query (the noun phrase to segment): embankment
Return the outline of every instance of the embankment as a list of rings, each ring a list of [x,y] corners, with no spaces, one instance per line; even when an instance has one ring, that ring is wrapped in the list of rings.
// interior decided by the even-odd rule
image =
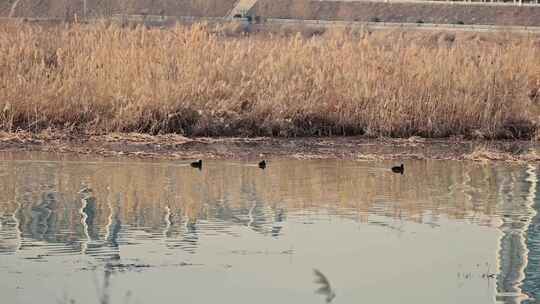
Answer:
[[[446,2],[437,3],[405,2],[333,1],[290,0],[259,0],[251,10],[251,14],[271,18],[307,19],[318,20],[371,21],[403,23],[467,24],[514,26],[540,26],[540,6],[528,6],[469,4]],[[236,4],[238,0],[184,0],[180,1],[170,0],[155,1],[151,0],[86,0],[68,1],[46,0],[35,1],[27,0],[10,0],[0,3],[0,16],[25,17],[62,18],[71,19],[75,14],[80,17],[85,15],[84,7],[86,3],[86,16],[91,17],[102,17],[114,14],[141,14],[175,16],[218,17],[226,16]]]
[[[255,15],[271,18],[282,18],[315,20],[319,19],[326,20],[336,20],[374,22],[372,21],[403,23],[414,23],[418,22],[440,24],[472,24],[518,26],[540,26],[540,6],[520,6],[440,3],[423,3],[347,1],[277,0],[259,0],[250,12]]]
[[[155,1],[151,0],[85,0],[69,1],[47,0],[34,1],[32,0],[10,0],[0,3],[0,16],[9,16],[11,12],[12,17],[36,17],[59,18],[73,18],[74,13],[80,17],[84,15],[84,5],[86,1],[86,14],[90,17],[99,17],[108,16],[112,14],[143,14],[177,16],[218,17],[225,16],[233,7],[237,0],[184,0],[180,1],[170,0]]]

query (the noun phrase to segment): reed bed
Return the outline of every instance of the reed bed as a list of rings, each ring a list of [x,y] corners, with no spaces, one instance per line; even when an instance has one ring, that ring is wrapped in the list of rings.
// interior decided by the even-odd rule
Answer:
[[[432,137],[459,136],[489,138],[534,138],[537,129],[536,106],[540,77],[540,51],[535,37],[515,37],[508,34],[491,35],[487,38],[474,34],[417,33],[389,31],[372,32],[337,29],[314,35],[268,33],[264,34],[240,34],[229,27],[201,24],[163,29],[104,24],[44,27],[22,24],[0,24],[0,129],[5,131],[54,129],[90,133],[124,132],[161,133],[177,133],[193,136],[296,136],[351,135],[403,137],[415,136]]]

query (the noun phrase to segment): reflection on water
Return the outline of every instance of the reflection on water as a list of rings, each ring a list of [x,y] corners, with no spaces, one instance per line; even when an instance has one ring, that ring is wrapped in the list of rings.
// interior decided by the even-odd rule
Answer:
[[[336,296],[334,291],[333,291],[329,281],[323,273],[316,269],[314,269],[314,273],[316,278],[315,283],[319,285],[320,286],[316,291],[316,293],[320,294],[325,296],[325,299],[326,303],[330,303],[335,297]]]
[[[45,155],[4,155],[0,167],[0,271],[19,276],[21,292],[7,292],[8,302],[40,296],[31,294],[39,288],[29,277],[40,273],[46,276],[73,277],[73,284],[88,285],[86,274],[101,271],[103,280],[90,289],[108,289],[116,277],[117,289],[100,293],[96,302],[107,303],[109,298],[127,291],[146,299],[139,286],[163,279],[163,290],[151,296],[170,301],[185,297],[165,288],[168,276],[194,288],[220,290],[231,295],[239,302],[248,302],[250,291],[269,302],[287,299],[308,303],[322,300],[313,296],[312,273],[303,270],[321,267],[330,272],[337,295],[335,302],[372,300],[387,303],[381,295],[393,289],[414,303],[432,303],[429,287],[439,302],[455,303],[460,296],[478,303],[533,303],[540,295],[540,206],[536,166],[512,166],[443,161],[413,161],[406,163],[407,171],[403,176],[389,173],[389,163],[332,161],[272,161],[265,171],[239,162],[208,162],[201,172],[177,162],[58,161]],[[149,264],[151,268],[136,277],[130,270]],[[74,289],[70,279],[65,279],[56,289]],[[44,303],[57,303],[58,290],[49,298],[40,297]],[[4,282],[0,280],[0,286],[16,286]],[[327,300],[336,296],[332,290]],[[120,269],[129,271],[114,275]]]

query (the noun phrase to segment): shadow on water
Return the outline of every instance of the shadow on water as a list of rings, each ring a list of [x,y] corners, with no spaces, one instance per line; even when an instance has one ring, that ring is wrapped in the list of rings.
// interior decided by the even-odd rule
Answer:
[[[336,295],[330,284],[329,280],[327,278],[323,273],[316,269],[314,269],[315,281],[315,283],[319,285],[319,287],[316,291],[316,293],[324,296],[325,297],[325,301],[326,303],[330,303],[335,299]]]
[[[47,260],[48,256],[85,255],[94,258],[104,269],[103,291],[107,288],[110,278],[119,267],[132,264],[123,262],[123,250],[144,242],[158,242],[170,250],[179,250],[191,256],[196,255],[208,239],[227,236],[241,239],[248,230],[252,234],[278,240],[288,233],[287,227],[292,223],[307,225],[324,221],[347,220],[395,232],[397,237],[407,232],[406,223],[418,223],[434,229],[440,229],[442,218],[452,221],[497,228],[500,234],[496,271],[496,300],[505,303],[534,303],[534,298],[540,298],[540,204],[536,166],[485,165],[465,162],[419,161],[406,163],[407,173],[403,176],[379,168],[390,168],[388,163],[362,163],[333,161],[272,161],[272,167],[264,171],[252,166],[225,165],[218,162],[206,162],[202,170],[170,166],[165,162],[112,164],[102,166],[98,163],[10,161],[8,154],[0,165],[0,255],[20,255],[30,259]],[[319,292],[329,304],[334,300],[335,294],[324,274],[314,269]],[[108,298],[103,298],[100,303],[107,303]]]

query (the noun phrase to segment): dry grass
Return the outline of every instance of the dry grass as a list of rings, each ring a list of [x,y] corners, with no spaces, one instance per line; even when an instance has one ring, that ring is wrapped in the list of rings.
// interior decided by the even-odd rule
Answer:
[[[247,35],[234,27],[218,29],[205,25],[167,29],[123,28],[113,25],[97,25],[41,28],[37,26],[0,24],[0,129],[8,131],[21,130],[39,131],[47,128],[99,133],[113,132],[178,133],[189,135],[271,135],[276,136],[353,135],[406,137],[410,136],[441,137],[456,135],[489,138],[532,138],[537,129],[533,114],[540,82],[540,52],[534,38],[512,37],[502,34],[487,37],[469,34],[375,32],[336,30],[308,38],[297,35]]]

